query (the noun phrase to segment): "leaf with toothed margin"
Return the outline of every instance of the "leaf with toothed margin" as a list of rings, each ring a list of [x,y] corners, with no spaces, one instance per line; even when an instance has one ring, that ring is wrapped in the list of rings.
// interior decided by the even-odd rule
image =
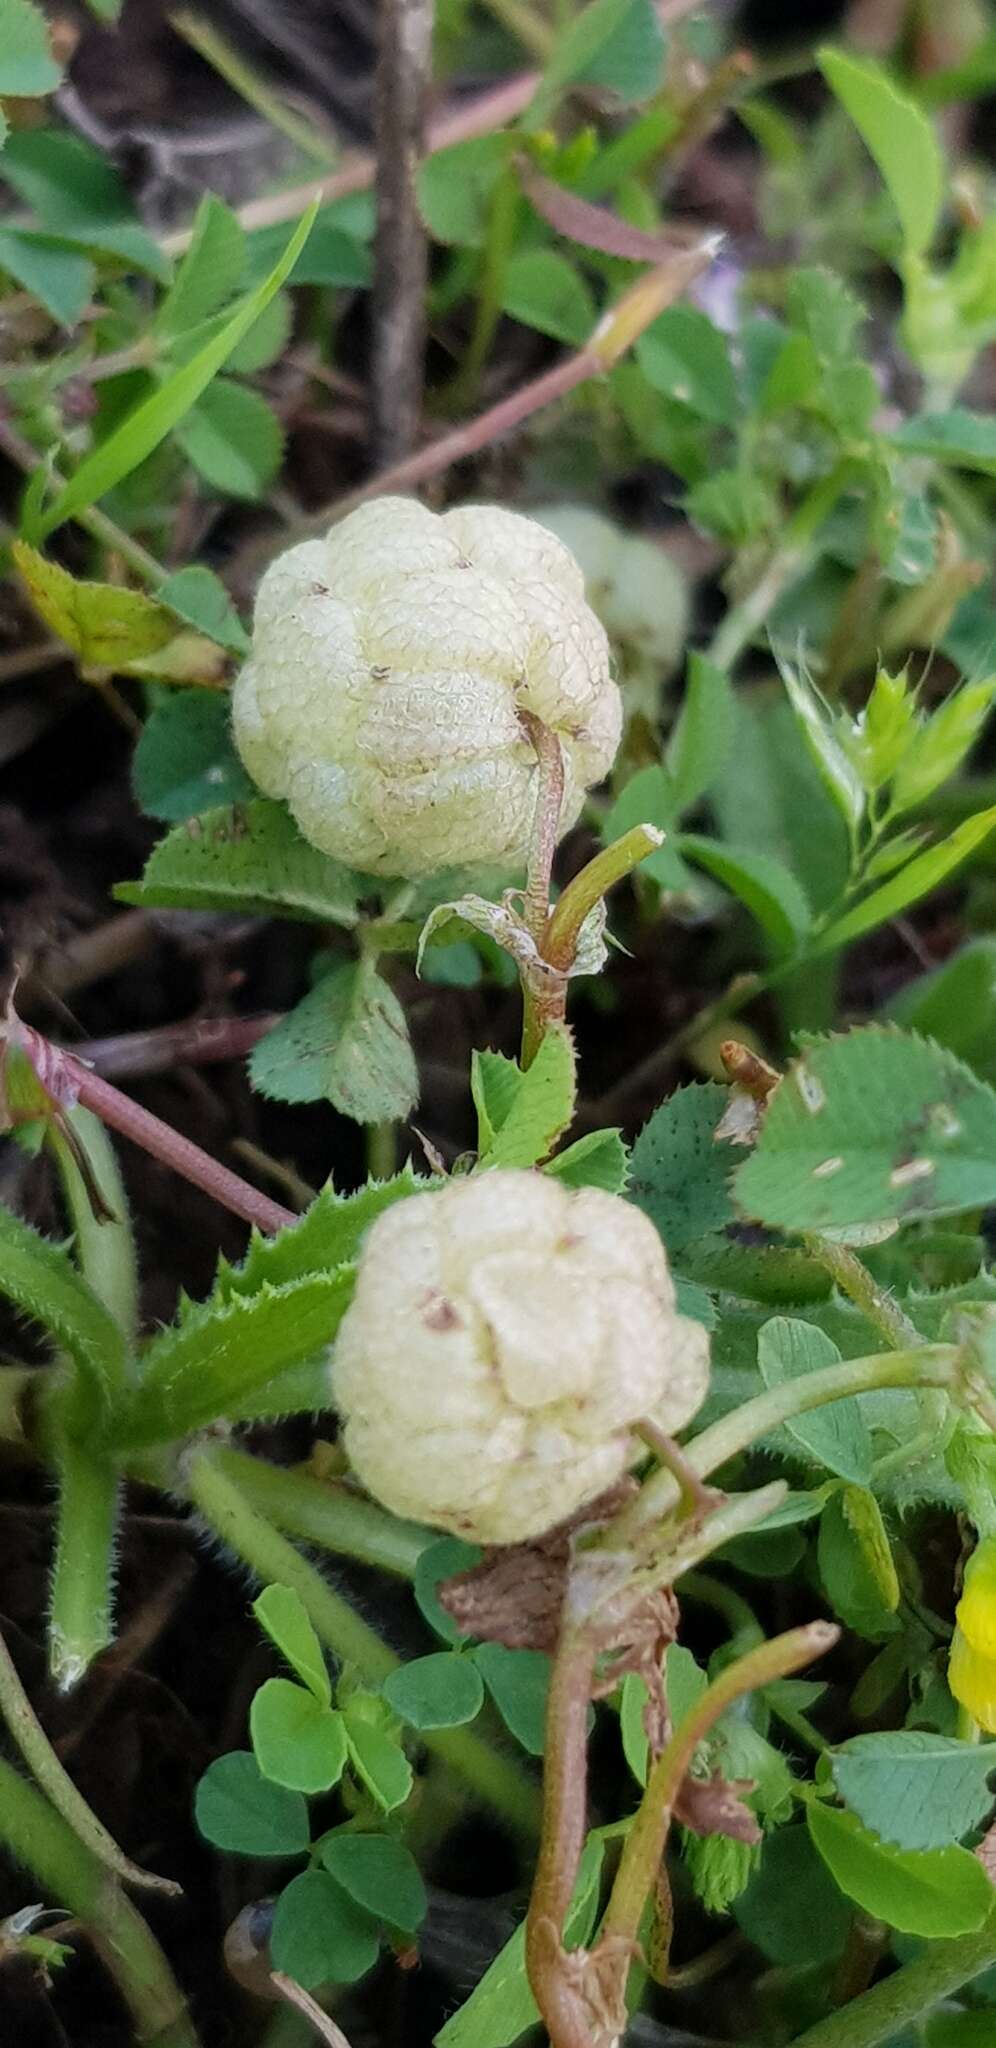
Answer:
[[[429,1190],[433,1183],[407,1166],[387,1182],[371,1181],[353,1193],[342,1195],[330,1186],[323,1188],[300,1218],[275,1235],[265,1237],[254,1229],[245,1257],[237,1266],[220,1259],[212,1293],[202,1305],[184,1301],[182,1315],[196,1314],[209,1304],[222,1305],[236,1298],[253,1296],[263,1285],[283,1286],[314,1274],[325,1274],[356,1259],[365,1235],[378,1216],[400,1199]]]
[[[808,1042],[769,1099],[756,1148],[735,1173],[734,1192],[742,1212],[761,1223],[796,1230],[827,1230],[871,1222],[952,1214],[996,1201],[996,1093],[956,1057],[931,1042],[891,1028],[874,1026]]]
[[[264,1282],[250,1297],[238,1296],[224,1303],[210,1300],[188,1314],[181,1325],[160,1332],[144,1354],[141,1383],[115,1423],[115,1442],[128,1447],[176,1439],[229,1414],[254,1393],[262,1393],[291,1368],[310,1364],[333,1339],[353,1293],[354,1269],[347,1264],[330,1273],[313,1273],[279,1287]]]

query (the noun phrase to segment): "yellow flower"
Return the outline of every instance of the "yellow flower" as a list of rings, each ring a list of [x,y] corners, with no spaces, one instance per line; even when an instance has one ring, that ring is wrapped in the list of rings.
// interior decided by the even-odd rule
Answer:
[[[956,1619],[961,1631],[973,1649],[988,1659],[996,1659],[996,1537],[987,1537],[980,1542],[966,1568],[963,1593],[956,1612]]]
[[[949,1660],[948,1679],[950,1691],[987,1733],[996,1734],[996,1537],[986,1537],[979,1544],[966,1569],[963,1594],[956,1611],[956,1627]]]
[[[959,1628],[955,1632],[951,1649],[948,1670],[948,1682],[951,1693],[968,1711],[976,1723],[989,1734],[996,1734],[996,1658],[988,1658],[973,1647]]]

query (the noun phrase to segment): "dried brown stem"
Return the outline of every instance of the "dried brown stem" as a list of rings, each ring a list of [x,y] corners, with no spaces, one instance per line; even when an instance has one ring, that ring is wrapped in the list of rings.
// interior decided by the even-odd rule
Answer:
[[[408,454],[416,441],[423,404],[427,238],[417,203],[416,172],[424,151],[427,98],[431,71],[432,0],[379,0],[379,45],[375,93],[377,161],[376,179],[377,215],[373,293],[373,333],[371,374],[372,454],[375,465],[385,465]]]

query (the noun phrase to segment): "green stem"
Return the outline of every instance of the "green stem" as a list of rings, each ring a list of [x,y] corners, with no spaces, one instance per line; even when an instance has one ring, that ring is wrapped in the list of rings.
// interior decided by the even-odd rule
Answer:
[[[56,1539],[49,1616],[49,1668],[60,1689],[67,1692],[83,1677],[91,1662],[113,1639],[114,1547],[120,1495],[119,1473],[109,1461],[67,1434],[55,1437],[52,1454],[59,1485]]]
[[[785,526],[782,542],[754,587],[728,611],[707,650],[706,658],[721,669],[730,670],[754,637],[785,590],[809,566],[817,533],[852,478],[858,474],[859,464],[845,457],[821,480],[812,487]]]
[[[47,1131],[59,1169],[73,1233],[76,1260],[87,1282],[116,1319],[130,1348],[134,1346],[138,1324],[138,1287],[136,1254],[125,1189],[114,1147],[105,1126],[93,1112],[79,1104],[64,1113],[86,1159],[93,1182],[114,1220],[98,1220],[77,1161],[54,1120]]]
[[[543,952],[550,964],[566,971],[573,964],[579,932],[587,916],[615,884],[626,876],[645,858],[663,844],[664,834],[647,822],[634,827],[590,861],[565,888],[550,916]]]
[[[397,1125],[392,1121],[381,1121],[366,1127],[366,1157],[368,1176],[373,1179],[384,1181],[389,1180],[397,1172]]]
[[[809,1253],[830,1274],[840,1291],[846,1295],[895,1350],[905,1353],[916,1349],[924,1341],[915,1326],[889,1294],[879,1286],[867,1268],[850,1247],[813,1232],[804,1232],[803,1240]]]
[[[434,1539],[431,1532],[390,1515],[371,1500],[341,1484],[327,1483],[301,1470],[281,1468],[234,1448],[215,1449],[213,1456],[220,1470],[228,1475],[253,1507],[290,1537],[411,1580],[419,1556]]]
[[[284,1584],[297,1591],[319,1636],[338,1659],[353,1666],[365,1682],[377,1687],[402,1661],[278,1530],[251,1506],[227,1472],[222,1470],[215,1449],[202,1449],[193,1456],[187,1469],[185,1487],[188,1498],[226,1547],[243,1559],[263,1582]],[[538,1828],[539,1802],[537,1789],[511,1761],[494,1751],[467,1727],[425,1732],[420,1740],[463,1778],[464,1782],[516,1832],[532,1837]]]
[[[55,1901],[79,1919],[116,1984],[134,2020],[137,2039],[147,2048],[199,2048],[198,2037],[164,1955],[144,1922],[92,1852],[36,1787],[26,1782],[9,1763],[0,1758],[0,1841]]]
[[[501,314],[507,265],[514,246],[521,199],[518,182],[511,168],[506,166],[500,174],[493,191],[473,328],[463,361],[448,393],[450,408],[458,414],[471,409]]]
[[[886,1387],[940,1387],[952,1393],[958,1385],[959,1348],[948,1345],[921,1345],[915,1351],[875,1354],[835,1365],[769,1389],[717,1421],[684,1448],[687,1463],[704,1479],[758,1440],[797,1415],[836,1400]],[[609,1533],[612,1549],[622,1548],[648,1526],[672,1511],[679,1498],[679,1486],[671,1473],[660,1469],[647,1480],[630,1508],[615,1520]]]
[[[925,1953],[796,2038],[793,2048],[875,2048],[892,2039],[996,1962],[996,1908],[979,1930],[952,1939],[929,1942]]]
[[[56,1756],[25,1692],[7,1645],[0,1633],[0,1710],[12,1737],[43,1791],[77,1836],[106,1867],[125,1882],[177,1896],[182,1888],[172,1881],[147,1872],[128,1859],[83,1798]]]
[[[830,1648],[841,1632],[832,1623],[816,1622],[764,1642],[721,1672],[683,1721],[653,1766],[641,1804],[628,1835],[599,1936],[599,1947],[607,1938],[635,1943],[644,1906],[664,1854],[674,1802],[698,1746],[720,1715],[739,1697],[803,1667]],[[630,1961],[627,1953],[622,1961],[624,1971]]]

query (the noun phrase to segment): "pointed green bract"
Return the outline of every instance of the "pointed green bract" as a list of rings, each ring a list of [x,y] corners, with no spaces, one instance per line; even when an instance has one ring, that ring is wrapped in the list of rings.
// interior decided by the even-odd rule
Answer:
[[[93,1422],[105,1421],[125,1378],[126,1356],[124,1338],[117,1322],[78,1273],[68,1253],[38,1233],[0,1205],[0,1291],[22,1311],[46,1329],[71,1358],[77,1370],[78,1384],[73,1404],[74,1418],[82,1424],[84,1416],[80,1403]]]
[[[567,1128],[574,1114],[576,1073],[573,1045],[569,1032],[561,1026],[547,1030],[534,1060],[525,1071],[501,1054],[475,1051],[472,1057],[471,1086],[478,1118],[481,1166],[527,1168],[546,1158],[560,1134]]]

